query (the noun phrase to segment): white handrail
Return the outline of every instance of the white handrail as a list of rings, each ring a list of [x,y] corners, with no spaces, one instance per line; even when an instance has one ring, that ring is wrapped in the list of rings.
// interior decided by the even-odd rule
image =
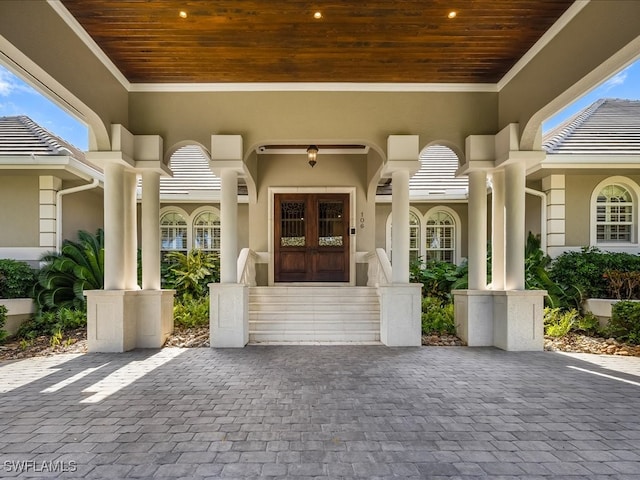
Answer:
[[[256,286],[256,269],[255,267],[258,256],[254,251],[248,248],[243,248],[239,255],[237,263],[237,278],[239,284],[245,284],[251,286]]]
[[[391,264],[385,250],[381,248],[377,248],[375,251],[371,252],[367,255],[368,269],[368,279],[367,286],[378,286],[390,284],[392,283],[392,271]]]

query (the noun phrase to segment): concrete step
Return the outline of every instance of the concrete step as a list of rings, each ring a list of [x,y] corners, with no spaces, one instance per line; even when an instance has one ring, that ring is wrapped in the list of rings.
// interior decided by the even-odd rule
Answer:
[[[379,342],[380,316],[378,295],[375,288],[367,287],[327,286],[276,286],[274,287],[251,287],[249,298],[249,335],[251,343],[274,342],[331,342],[335,343],[352,342]]]

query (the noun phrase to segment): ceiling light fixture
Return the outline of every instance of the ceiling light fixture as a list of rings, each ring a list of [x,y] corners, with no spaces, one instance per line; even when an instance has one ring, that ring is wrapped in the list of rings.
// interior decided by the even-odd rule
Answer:
[[[307,149],[308,161],[309,165],[313,168],[317,162],[318,147],[314,145],[310,145]]]
[[[457,16],[457,12],[455,11],[450,11],[447,16],[448,16],[449,19],[452,19],[456,17]]]
[[[320,11],[316,11],[313,15],[314,19],[320,20],[323,16],[321,12]]]
[[[188,15],[186,11],[180,11],[179,13],[179,17],[183,19],[186,19]]]

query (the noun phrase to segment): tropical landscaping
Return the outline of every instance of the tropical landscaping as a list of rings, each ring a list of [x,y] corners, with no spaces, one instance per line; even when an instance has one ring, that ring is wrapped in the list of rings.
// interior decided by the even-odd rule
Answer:
[[[552,261],[540,248],[539,239],[529,234],[525,252],[526,289],[543,289],[547,291],[544,325],[547,349],[640,356],[640,291],[640,256],[622,253],[607,253],[595,248],[584,248],[578,252],[566,252]],[[28,356],[37,352],[85,351],[86,325],[86,302],[83,291],[103,288],[104,268],[104,231],[98,230],[95,234],[79,231],[77,241],[66,240],[59,252],[51,252],[42,257],[42,267],[36,271],[24,263],[11,260],[0,260],[0,343],[0,358]],[[162,264],[162,287],[176,290],[174,305],[175,333],[167,342],[168,346],[194,347],[209,345],[209,309],[208,284],[219,281],[219,260],[218,255],[195,249],[187,253],[171,252],[164,256]],[[462,345],[456,333],[452,290],[467,288],[468,271],[466,262],[459,266],[439,261],[425,262],[421,259],[411,264],[411,282],[422,283],[422,332],[424,345]],[[34,299],[34,312],[13,333],[5,330],[9,311],[1,302],[18,298]],[[585,308],[587,298],[611,299],[611,318],[599,316]],[[487,272],[491,271],[491,255],[487,258]]]

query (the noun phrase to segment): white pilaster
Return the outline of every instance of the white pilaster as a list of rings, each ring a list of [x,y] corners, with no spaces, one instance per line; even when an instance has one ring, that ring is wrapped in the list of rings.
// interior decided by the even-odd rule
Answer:
[[[220,256],[220,283],[237,283],[237,258],[238,254],[237,247],[237,211],[238,207],[237,192],[237,184],[238,186],[237,173],[234,169],[221,169],[220,175],[221,179],[221,192],[220,213],[221,221]]]
[[[525,242],[525,163],[520,161],[515,161],[505,167],[505,222],[506,236],[505,257],[506,263],[505,274],[505,289],[510,290],[525,290],[524,260]]]
[[[125,210],[124,166],[114,162],[105,162],[104,169],[105,178],[104,185],[104,205],[105,259],[105,277],[104,286],[105,290],[125,290],[126,283],[125,236]]]
[[[491,253],[492,267],[492,286],[494,290],[503,290],[505,283],[505,187],[504,172],[501,170],[497,170],[492,173],[492,249]]]
[[[60,178],[53,176],[39,176],[39,246],[53,250],[56,248],[56,193],[62,188],[62,182]]]
[[[125,171],[123,180],[124,200],[124,210],[125,236],[124,240],[125,264],[125,289],[130,290],[135,290],[139,288],[137,278],[137,201],[136,197],[137,175],[131,171]]]
[[[486,187],[487,173],[483,170],[474,170],[469,173],[469,189],[468,212],[469,221],[468,262],[469,275],[468,286],[469,290],[486,290],[486,261],[487,249],[486,245],[487,235],[487,185]]]
[[[565,233],[566,225],[565,188],[565,175],[555,174],[543,178],[542,183],[542,188],[547,196],[547,247],[563,247],[566,243]]]
[[[142,174],[142,232],[141,236],[142,248],[142,288],[145,290],[160,290],[161,286],[160,271],[160,227],[159,223],[160,207],[160,173],[150,170],[144,170]]]
[[[392,266],[392,279],[393,283],[408,283],[409,281],[409,211],[410,206],[409,201],[409,171],[405,169],[398,169],[392,172]]]

